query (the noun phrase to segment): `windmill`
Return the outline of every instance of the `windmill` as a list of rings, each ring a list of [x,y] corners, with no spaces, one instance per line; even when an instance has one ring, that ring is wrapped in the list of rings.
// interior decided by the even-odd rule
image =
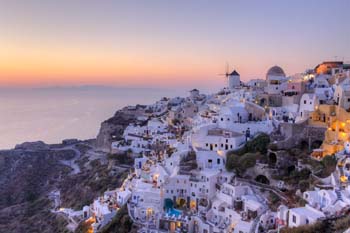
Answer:
[[[229,66],[226,62],[226,72],[223,74],[218,74],[226,77],[227,83],[226,87],[231,90],[236,88],[242,85],[241,80],[240,82],[240,77],[239,73],[235,70],[234,70],[231,72],[229,72]]]
[[[228,86],[229,80],[228,79],[230,74],[229,73],[229,65],[226,61],[225,69],[225,73],[221,74],[217,74],[220,76],[225,76],[226,80],[227,84],[226,82],[226,86]]]

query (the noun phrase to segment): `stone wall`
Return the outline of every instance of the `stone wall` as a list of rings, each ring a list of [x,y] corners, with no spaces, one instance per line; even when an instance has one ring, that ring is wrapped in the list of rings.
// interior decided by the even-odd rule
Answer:
[[[292,123],[281,123],[280,126],[281,135],[283,136],[284,140],[278,141],[274,143],[275,148],[278,149],[289,149],[294,147],[300,145],[300,143],[304,141],[304,142],[308,143],[309,147],[311,147],[311,144],[316,141],[323,141],[325,137],[325,132],[327,128],[326,127],[318,126],[314,126],[308,125],[308,121],[307,120],[303,121],[304,122],[294,124]]]

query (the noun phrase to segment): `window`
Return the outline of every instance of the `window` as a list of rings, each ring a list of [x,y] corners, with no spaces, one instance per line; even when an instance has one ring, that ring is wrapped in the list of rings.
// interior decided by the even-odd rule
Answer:
[[[309,224],[309,221],[306,217],[306,224]]]
[[[304,104],[308,103],[306,102],[308,101],[304,100]]]
[[[296,223],[296,216],[294,214],[292,218],[293,223]]]
[[[217,159],[217,164],[220,164],[220,158]]]
[[[223,118],[221,118],[221,121],[223,121]]]

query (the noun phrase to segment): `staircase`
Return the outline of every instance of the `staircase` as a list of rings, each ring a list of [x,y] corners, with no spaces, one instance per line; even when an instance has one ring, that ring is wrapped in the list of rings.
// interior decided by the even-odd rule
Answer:
[[[344,200],[342,198],[341,191],[339,189],[335,189],[335,192],[337,196],[337,200],[342,200],[340,201]]]

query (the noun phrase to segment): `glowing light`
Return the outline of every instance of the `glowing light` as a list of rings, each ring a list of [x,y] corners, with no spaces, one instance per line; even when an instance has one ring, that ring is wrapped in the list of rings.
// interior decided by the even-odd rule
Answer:
[[[219,156],[224,156],[225,155],[224,151],[220,150],[218,150],[217,153]]]
[[[341,176],[340,178],[341,182],[347,182],[347,180],[348,180],[346,176]]]

